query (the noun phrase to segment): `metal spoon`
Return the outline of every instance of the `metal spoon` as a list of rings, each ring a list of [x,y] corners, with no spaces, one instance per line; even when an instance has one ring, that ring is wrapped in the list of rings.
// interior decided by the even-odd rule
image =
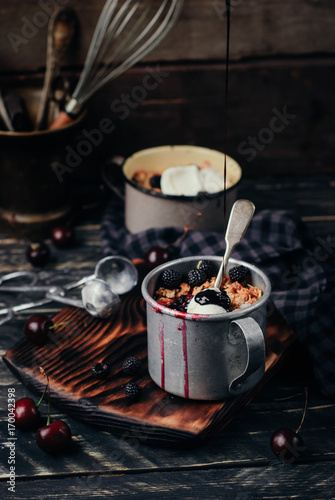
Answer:
[[[4,102],[1,91],[0,92],[0,116],[8,130],[13,132],[14,130]]]
[[[233,251],[243,238],[255,211],[255,206],[250,200],[240,199],[235,202],[232,208],[226,230],[225,238],[226,246],[224,256],[213,288],[219,288],[230,257]]]
[[[110,285],[108,285],[105,281],[95,278],[86,282],[81,292],[81,299],[73,299],[59,294],[57,286],[54,291],[50,290],[45,297],[63,304],[85,309],[92,316],[105,319],[116,313],[119,309],[121,304],[121,300],[118,294],[113,291]]]
[[[48,100],[50,96],[50,90],[53,79],[58,75],[62,61],[74,38],[77,25],[77,17],[75,11],[69,7],[55,12],[50,20],[48,28],[47,48],[46,71],[42,92],[36,120],[35,130],[39,130],[42,128],[46,114]]]

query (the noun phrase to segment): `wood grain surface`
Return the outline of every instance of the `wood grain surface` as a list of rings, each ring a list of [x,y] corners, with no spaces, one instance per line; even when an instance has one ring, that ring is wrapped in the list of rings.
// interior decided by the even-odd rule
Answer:
[[[250,57],[268,57],[289,54],[301,55],[317,53],[334,53],[335,41],[333,26],[335,12],[333,3],[326,0],[311,1],[299,0],[292,1],[288,0],[236,0],[231,2],[232,8],[231,59],[239,59]],[[145,60],[176,61],[222,60],[225,49],[225,0],[185,0],[179,23],[165,41]],[[2,71],[36,71],[45,66],[47,10],[34,0],[8,2],[0,0],[0,9],[3,21],[0,30],[0,59],[2,63]],[[93,30],[105,0],[70,0],[61,4],[69,5],[76,10],[80,23],[80,32],[75,49],[65,63],[81,65],[85,58]]]
[[[111,477],[105,475],[98,477],[90,476],[84,479],[80,478],[55,478],[52,482],[52,488],[47,490],[45,480],[37,478],[27,489],[23,489],[21,499],[40,498],[46,500],[61,498],[101,499],[106,498],[136,498],[142,500],[174,499],[179,500],[224,500],[276,499],[281,500],[296,498],[303,500],[317,499],[328,500],[334,500],[335,477],[333,473],[333,463],[323,464],[316,463],[303,465],[296,467],[284,467],[277,465],[237,468],[221,470],[173,471],[166,472],[158,471],[133,475],[123,475]],[[321,487],[320,482],[327,476],[327,485]]]
[[[335,74],[334,59],[320,58],[266,60],[237,62],[231,64],[230,77],[227,140],[227,153],[240,164],[246,177],[272,176],[278,178],[291,175],[334,174],[333,118],[335,111],[332,82]],[[102,120],[111,120],[115,128],[110,134],[105,134],[101,143],[93,147],[89,155],[81,156],[76,167],[64,175],[64,181],[75,182],[87,182],[99,179],[99,169],[95,167],[114,154],[128,156],[138,150],[166,144],[189,144],[223,150],[224,126],[224,84],[225,72],[223,63],[196,62],[188,65],[152,64],[151,69],[159,68],[164,75],[156,89],[147,90],[142,86],[149,74],[146,64],[132,69],[99,92],[88,104],[89,115],[78,132],[99,129]],[[30,91],[42,85],[42,73],[34,75],[26,74],[19,78],[15,75],[4,76],[0,74],[0,87],[5,91],[16,91],[28,102]],[[264,141],[257,138],[269,127],[274,115],[274,109],[295,117],[288,120],[280,132],[264,136]],[[68,145],[76,151],[78,142],[85,138],[81,133],[70,139]],[[143,87],[143,99],[135,101],[137,87]],[[80,73],[70,71],[65,74],[74,82]],[[248,143],[255,137],[258,146],[254,147]],[[130,99],[130,106],[124,103]]]
[[[332,117],[334,113],[333,85],[334,75],[334,5],[328,0],[311,1],[235,0],[232,11],[230,89],[227,152],[239,162],[248,176],[305,174],[333,173],[334,146]],[[87,157],[83,157],[80,166],[72,172],[71,179],[90,181],[98,178],[95,164],[111,154],[128,155],[139,149],[165,144],[192,144],[223,150],[225,36],[224,0],[186,0],[179,23],[166,41],[143,62],[100,91],[88,104],[90,113],[87,131],[97,128],[102,119],[111,119],[117,128]],[[3,20],[0,29],[0,87],[4,93],[23,85],[27,88],[41,88],[44,75],[46,43],[46,25],[36,30],[14,51],[9,40],[10,32],[21,36],[25,25],[42,10],[35,0],[7,2],[0,0],[0,9]],[[105,0],[89,1],[70,0],[69,4],[78,12],[81,27],[75,50],[64,64],[63,73],[74,86],[79,75],[94,27]],[[275,108],[282,111],[285,106],[296,118],[267,144],[260,143],[256,158],[249,163],[250,156],[241,144],[268,127]],[[112,112],[112,105],[124,95],[136,95],[136,90],[144,96],[137,101],[132,98],[126,119],[120,119],[120,113]],[[159,66],[169,76],[163,78],[156,89],[145,90],[143,83],[148,76],[147,65],[155,68]]]
[[[240,500],[278,498],[288,499],[294,496],[306,500],[311,498],[332,499],[334,487],[335,433],[335,403],[321,394],[313,376],[311,362],[302,344],[297,343],[279,371],[254,396],[250,403],[238,412],[227,427],[214,437],[203,442],[200,446],[182,450],[159,446],[147,446],[126,431],[120,436],[94,428],[51,405],[52,419],[61,418],[69,424],[73,436],[71,448],[61,457],[54,458],[43,453],[36,444],[33,433],[17,431],[16,460],[16,493],[8,492],[7,405],[7,388],[15,389],[16,400],[22,397],[37,397],[0,361],[0,497],[8,500],[30,498],[41,500],[84,498],[113,498],[122,500],[134,496],[140,500],[169,498],[184,499],[210,498]],[[334,183],[331,177],[281,177],[276,183],[269,177],[245,180],[241,186],[241,196],[253,200],[258,209],[284,207],[296,211],[307,223],[315,236],[334,242]],[[76,226],[76,239],[73,247],[63,251],[52,248],[52,258],[46,268],[38,271],[40,282],[50,285],[58,275],[58,282],[77,279],[92,273],[97,261],[102,257],[98,227],[103,213],[101,209],[86,212]],[[301,432],[306,448],[293,465],[282,467],[270,451],[269,443],[272,432],[283,425],[294,430],[300,423],[304,402],[304,385],[309,386],[309,397],[306,417]],[[26,243],[1,235],[0,242],[0,274],[20,269],[31,269],[24,256]],[[23,338],[23,323],[33,311],[27,311],[16,315],[12,321],[0,327],[0,357]],[[0,298],[1,307],[26,301],[25,293],[10,295],[1,293]],[[61,310],[59,304],[51,303],[34,311],[54,316]],[[77,186],[87,203],[89,190],[83,186]],[[47,405],[43,402],[40,413],[45,417],[47,413]]]
[[[147,371],[146,324],[145,304],[138,286],[124,298],[120,312],[110,320],[100,320],[92,317],[84,310],[73,308],[65,308],[53,318],[54,324],[66,323],[53,331],[49,336],[49,341],[42,347],[33,346],[27,339],[23,339],[5,354],[4,360],[11,370],[32,390],[42,393],[46,382],[39,370],[40,365],[49,374],[52,403],[73,416],[102,429],[121,435],[126,431],[147,443],[181,447],[198,444],[216,434],[226,426],[243,406],[247,404],[279,368],[294,340],[293,333],[277,312],[271,316],[266,334],[266,365],[264,377],[256,387],[238,397],[216,402],[194,401],[170,395],[158,387],[151,379]],[[122,361],[131,356],[137,356],[142,362],[141,371],[134,377],[125,376],[122,370]],[[124,391],[125,384],[131,380],[136,381],[143,389],[140,401],[135,404],[128,403]],[[111,372],[105,380],[97,380],[91,374],[91,368],[94,363],[103,361],[111,367]],[[146,273],[142,264],[142,275]]]

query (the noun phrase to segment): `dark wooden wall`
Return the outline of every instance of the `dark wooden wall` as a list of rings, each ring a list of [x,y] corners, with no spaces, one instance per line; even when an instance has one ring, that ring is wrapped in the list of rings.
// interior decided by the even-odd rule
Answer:
[[[241,163],[246,176],[334,173],[334,99],[335,3],[329,0],[232,0],[231,55],[232,60],[230,78],[228,128],[228,153]],[[78,178],[91,178],[97,174],[96,165],[100,158],[112,154],[128,154],[141,148],[164,144],[194,144],[223,150],[224,136],[224,96],[226,29],[223,0],[186,0],[179,23],[163,44],[140,64],[112,83],[89,102],[89,120],[85,126],[88,131],[98,126],[102,118],[110,118],[116,125],[115,131],[106,137],[76,174]],[[1,25],[0,30],[0,84],[2,88],[41,86],[45,62],[46,26],[33,30],[27,39],[26,25],[35,23],[47,0],[13,0],[9,2],[0,0]],[[59,4],[70,5],[76,9],[80,20],[80,32],[75,49],[67,61],[63,71],[75,79],[84,60],[89,41],[104,0],[58,0]],[[138,86],[143,87],[149,67],[156,68],[158,63],[165,73],[157,88],[143,92],[144,97],[127,112],[113,111],[111,106],[126,93],[132,96]],[[282,128],[279,121],[274,122],[275,115],[286,111],[290,115]],[[24,40],[16,45],[12,34],[22,36]],[[263,131],[275,122],[278,128],[273,132]],[[250,147],[250,137],[257,137],[257,146]]]

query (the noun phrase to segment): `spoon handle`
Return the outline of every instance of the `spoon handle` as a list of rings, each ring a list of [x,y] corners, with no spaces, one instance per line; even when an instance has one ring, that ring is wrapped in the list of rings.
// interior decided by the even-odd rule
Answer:
[[[215,283],[215,288],[219,288],[229,259],[235,247],[240,243],[243,238],[255,211],[255,206],[250,200],[240,199],[235,202],[232,208],[227,226],[225,238],[226,246],[222,264],[221,264]]]
[[[48,28],[47,43],[47,49],[46,70],[43,88],[41,93],[40,102],[36,119],[35,130],[40,130],[43,126],[46,118],[48,101],[50,97],[50,90],[53,80],[59,73],[60,67],[64,57],[70,46],[75,36],[77,24],[77,17],[75,11],[69,7],[60,10],[56,10],[50,20]]]

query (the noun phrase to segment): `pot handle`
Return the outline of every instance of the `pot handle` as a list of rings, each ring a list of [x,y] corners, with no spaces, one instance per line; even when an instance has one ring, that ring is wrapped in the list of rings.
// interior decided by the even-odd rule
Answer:
[[[112,191],[123,201],[125,201],[125,197],[118,187],[115,184],[110,174],[110,167],[116,167],[121,169],[124,163],[125,158],[121,156],[114,156],[102,166],[101,172],[101,176],[103,181],[111,191]]]
[[[231,322],[227,340],[232,344],[237,345],[245,341],[247,349],[247,362],[244,371],[229,384],[229,391],[231,395],[236,396],[244,392],[244,387],[250,377],[257,372],[265,369],[265,344],[263,332],[258,323],[251,317],[239,319]]]

